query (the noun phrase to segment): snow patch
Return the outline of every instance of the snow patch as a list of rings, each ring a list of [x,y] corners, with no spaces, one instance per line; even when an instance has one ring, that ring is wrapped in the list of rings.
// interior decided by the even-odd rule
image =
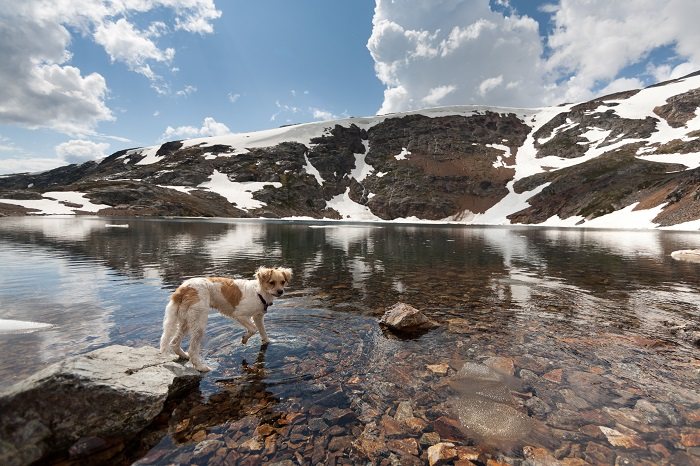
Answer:
[[[263,189],[267,186],[271,186],[278,188],[283,185],[278,182],[234,182],[230,180],[227,175],[215,170],[209,180],[199,185],[200,188],[207,189],[224,197],[231,203],[242,209],[256,209],[264,206],[267,204],[252,197],[254,193]]]
[[[307,173],[313,175],[320,186],[323,186],[324,182],[324,181],[320,173],[311,163],[308,158],[306,153],[305,152],[304,157],[306,164],[304,168]]]
[[[680,164],[685,166],[689,169],[694,169],[700,167],[700,153],[687,153],[683,154],[675,153],[670,154],[661,154],[639,155],[636,158],[643,160],[654,162],[672,164]]]
[[[355,153],[355,167],[351,173],[351,177],[356,179],[358,182],[362,182],[365,178],[374,172],[374,167],[366,162],[365,159],[366,156],[369,151],[369,141],[362,141],[365,148],[365,153]]]
[[[146,165],[155,163],[161,160],[163,156],[157,156],[156,153],[160,149],[160,145],[154,146],[143,149],[140,152],[140,154],[146,156],[135,164],[137,165]]]
[[[337,211],[342,218],[363,221],[376,221],[381,219],[372,213],[369,208],[354,201],[349,196],[350,189],[348,186],[344,193],[336,196],[334,198],[327,202],[327,207],[331,208]]]
[[[94,213],[102,209],[112,207],[108,205],[94,204],[86,197],[84,193],[69,191],[59,191],[57,192],[47,192],[43,194],[43,199],[22,200],[14,199],[0,199],[0,202],[10,204],[18,205],[30,209],[37,209],[39,212],[29,212],[33,215],[74,215],[76,210]],[[65,204],[68,203],[78,205],[81,207],[71,207]]]
[[[411,155],[411,152],[406,149],[408,148],[402,147],[402,148],[401,152],[393,157],[397,160],[407,160],[406,156],[409,155]]]

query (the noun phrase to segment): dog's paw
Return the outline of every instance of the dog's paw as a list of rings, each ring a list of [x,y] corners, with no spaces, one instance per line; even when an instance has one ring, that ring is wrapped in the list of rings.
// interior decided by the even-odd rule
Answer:
[[[261,346],[264,346],[265,347],[269,345],[270,341],[269,339],[265,339],[261,341]]]
[[[207,365],[203,363],[199,363],[197,364],[193,364],[194,368],[200,372],[208,372],[212,370],[212,368]]]
[[[250,336],[248,335],[244,335],[241,340],[242,345],[243,344],[247,344],[248,339],[249,341]]]

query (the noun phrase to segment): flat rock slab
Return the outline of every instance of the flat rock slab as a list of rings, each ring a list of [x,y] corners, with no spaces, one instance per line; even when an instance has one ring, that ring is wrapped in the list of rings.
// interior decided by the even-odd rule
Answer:
[[[156,348],[148,347],[134,348],[114,345],[59,362],[0,392],[0,464],[11,466],[32,463],[48,455],[64,452],[83,437],[127,438],[141,431],[161,412],[167,397],[197,385],[201,376],[198,371],[175,362],[173,356],[162,356]]]

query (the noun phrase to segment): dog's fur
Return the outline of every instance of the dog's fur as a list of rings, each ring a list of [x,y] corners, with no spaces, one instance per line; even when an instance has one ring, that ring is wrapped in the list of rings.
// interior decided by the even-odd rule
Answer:
[[[200,354],[201,348],[210,308],[215,308],[222,314],[238,321],[247,331],[242,340],[243,345],[259,330],[263,344],[270,343],[262,320],[267,307],[260,300],[261,296],[269,306],[275,298],[282,295],[292,276],[292,270],[288,268],[274,268],[260,267],[255,274],[255,278],[250,280],[219,277],[198,277],[189,279],[182,283],[171,296],[170,300],[165,309],[163,332],[160,342],[160,350],[164,355],[173,352],[183,358],[189,358],[196,369],[203,372],[211,370],[204,362]],[[181,347],[182,339],[188,332],[190,336],[189,355]]]

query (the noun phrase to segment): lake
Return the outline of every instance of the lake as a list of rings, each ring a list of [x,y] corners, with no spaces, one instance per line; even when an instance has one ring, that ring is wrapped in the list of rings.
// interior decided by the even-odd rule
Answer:
[[[440,440],[453,442],[455,458],[518,464],[525,459],[537,464],[555,461],[568,464],[700,464],[700,349],[696,340],[700,313],[700,264],[674,261],[669,255],[673,250],[699,248],[700,233],[555,229],[177,219],[27,218],[0,218],[0,318],[52,324],[51,328],[28,331],[0,330],[0,376],[4,387],[62,358],[113,344],[157,346],[167,297],[185,278],[202,275],[223,275],[250,278],[259,265],[283,265],[294,269],[294,278],[286,296],[275,301],[265,319],[272,344],[262,349],[257,335],[241,346],[242,327],[216,314],[210,315],[203,355],[213,371],[205,375],[198,390],[169,408],[173,414],[152,427],[139,446],[119,461],[141,464],[326,463],[425,464],[428,447]],[[379,327],[378,318],[396,302],[410,303],[440,325],[421,335],[398,336]]]

